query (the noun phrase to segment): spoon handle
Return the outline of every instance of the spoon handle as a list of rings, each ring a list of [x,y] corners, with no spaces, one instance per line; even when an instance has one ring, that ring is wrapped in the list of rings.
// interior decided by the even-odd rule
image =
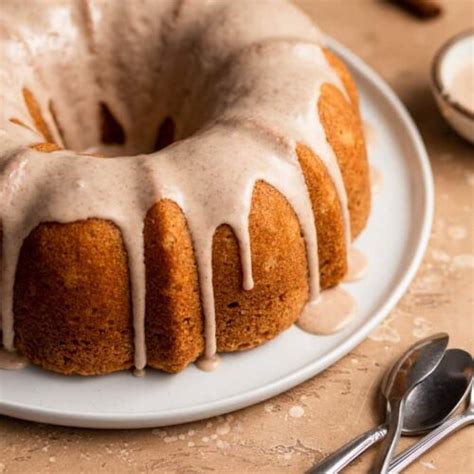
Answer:
[[[390,464],[389,471],[390,474],[398,473],[429,450],[438,443],[456,431],[470,424],[474,423],[474,413],[464,413],[460,415],[452,418],[431,432],[413,445],[396,456]]]
[[[391,400],[390,407],[390,412],[388,416],[388,429],[387,436],[384,441],[376,459],[372,472],[379,474],[384,474],[388,473],[389,465],[392,458],[401,435],[402,428],[404,400],[402,399]]]
[[[372,429],[360,435],[352,440],[329,456],[324,459],[321,463],[307,471],[307,474],[333,474],[338,472],[349,464],[353,460],[365,451],[371,446],[385,437],[387,433],[387,428],[384,424]]]

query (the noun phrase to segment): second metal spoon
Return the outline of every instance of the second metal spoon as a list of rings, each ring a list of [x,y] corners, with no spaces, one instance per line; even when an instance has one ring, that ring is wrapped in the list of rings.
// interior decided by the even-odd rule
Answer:
[[[318,474],[337,473],[372,445],[381,440],[387,435],[388,430],[386,424],[368,431],[348,443],[310,470],[307,473]],[[428,342],[434,342],[438,352],[439,360],[434,360],[433,369],[437,366],[443,355],[448,342],[448,337],[445,333],[435,335],[428,339],[424,339],[413,346],[405,353],[394,367],[398,367],[406,358],[408,354],[416,352]],[[389,375],[393,372],[391,370],[384,379],[382,386],[385,390],[385,385],[391,380]],[[391,406],[387,403],[387,409],[390,410]],[[424,410],[425,415],[428,416]]]
[[[433,402],[433,413],[429,421],[432,425],[429,429],[436,427],[436,419],[442,416],[449,420],[443,423],[417,442],[395,457],[390,464],[389,473],[398,473],[438,443],[458,430],[474,423],[474,386],[472,381],[473,373],[473,362],[470,354],[462,350],[452,349],[447,351],[442,361],[434,372],[424,383],[420,384],[419,388],[424,390]],[[465,411],[457,416],[450,418],[452,414],[466,397],[470,391],[470,401]],[[459,398],[459,403],[453,407],[453,402]],[[412,405],[407,399],[407,407]],[[406,413],[406,417],[410,419],[410,413]],[[416,389],[409,396],[415,395]],[[415,403],[412,408],[416,410]]]

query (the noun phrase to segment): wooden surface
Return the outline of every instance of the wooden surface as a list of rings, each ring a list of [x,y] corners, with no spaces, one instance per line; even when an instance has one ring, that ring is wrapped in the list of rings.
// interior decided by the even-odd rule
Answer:
[[[473,226],[474,150],[449,129],[438,113],[429,89],[429,66],[435,50],[450,36],[474,24],[474,3],[469,0],[445,0],[446,11],[443,17],[423,23],[384,2],[376,0],[298,0],[298,4],[316,20],[322,29],[352,49],[385,78],[403,100],[419,127],[427,146],[435,176],[436,208],[434,224],[429,250],[413,284],[390,316],[369,338],[346,357],[322,374],[294,389],[266,402],[223,417],[165,429],[126,431],[98,431],[47,426],[0,417],[0,473],[157,472],[202,473],[207,472],[258,473],[301,472],[354,436],[382,420],[382,405],[376,393],[382,372],[413,341],[436,331],[445,330],[451,334],[451,347],[460,347],[474,352],[474,308],[473,304],[474,276]],[[459,433],[412,465],[406,472],[417,473],[430,472],[451,473],[474,472],[474,427]],[[367,472],[374,454],[373,450],[351,466],[349,472]],[[409,445],[413,439],[404,439],[402,445]]]

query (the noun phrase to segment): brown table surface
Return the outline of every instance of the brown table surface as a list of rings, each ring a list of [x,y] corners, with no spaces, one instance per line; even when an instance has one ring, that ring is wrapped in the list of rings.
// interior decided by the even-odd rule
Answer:
[[[223,417],[164,429],[105,431],[54,427],[0,417],[0,473],[153,472],[199,473],[204,472],[301,472],[354,436],[382,421],[382,405],[377,393],[378,384],[385,369],[409,344],[426,335],[443,330],[450,333],[452,347],[460,347],[474,352],[474,307],[473,303],[474,277],[473,226],[474,149],[455,135],[438,114],[429,87],[430,62],[437,49],[449,36],[474,25],[474,3],[470,0],[445,0],[446,10],[442,18],[421,22],[381,0],[298,0],[298,4],[313,17],[322,29],[349,47],[375,69],[393,87],[416,121],[427,146],[435,178],[436,207],[434,224],[429,247],[423,263],[408,291],[388,318],[370,337],[346,357],[317,377],[273,399]],[[451,473],[474,472],[474,430],[472,426],[457,434],[413,464],[406,472],[416,473],[429,472]],[[350,472],[366,472],[374,455],[374,449],[352,465]],[[410,444],[413,439],[403,439],[402,446]]]

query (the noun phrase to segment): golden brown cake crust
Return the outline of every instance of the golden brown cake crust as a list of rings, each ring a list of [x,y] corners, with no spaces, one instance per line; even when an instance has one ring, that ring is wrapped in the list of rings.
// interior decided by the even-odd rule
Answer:
[[[54,142],[52,135],[49,128],[47,124],[44,120],[41,111],[40,107],[36,99],[32,93],[28,88],[23,88],[23,95],[25,103],[34,122],[36,128],[41,134],[45,138],[46,142],[50,143]]]
[[[126,369],[133,366],[133,334],[127,258],[119,231],[110,223],[96,218],[70,224],[42,224],[24,241],[16,279],[14,300],[16,347],[37,365],[63,373],[96,374]],[[308,274],[305,244],[297,218],[285,198],[270,185],[260,182],[255,186],[249,220],[255,288],[250,291],[243,291],[238,242],[229,226],[218,227],[213,241],[213,265],[218,351],[234,351],[250,348],[271,339],[295,322],[308,298]],[[152,207],[147,214],[144,230],[147,285],[145,325],[148,365],[171,372],[179,371],[198,357],[204,350],[203,324],[197,271],[193,255],[192,242],[183,213],[175,203],[165,200]],[[352,234],[357,235],[365,225],[370,209],[370,192],[367,161],[355,87],[345,65],[327,50],[327,59],[340,76],[347,90],[351,103],[333,85],[323,84],[316,109],[339,162],[348,196]],[[338,196],[323,164],[309,147],[299,145],[296,151],[303,170],[316,220],[322,289],[341,282],[347,268],[343,223]],[[49,143],[42,151],[55,151]]]
[[[358,236],[365,226],[370,213],[371,199],[369,176],[369,169],[356,89],[349,72],[341,60],[329,50],[325,50],[325,54],[330,64],[338,74],[342,81],[351,101],[350,105],[340,90],[330,84],[323,84],[318,105],[318,112],[328,140],[336,155],[341,170],[348,199],[352,237]]]
[[[322,290],[337,284],[344,276],[347,270],[345,233],[340,203],[338,195],[331,179],[324,165],[314,153],[307,146],[299,145],[297,149],[298,155],[310,196],[317,230],[320,283]]]
[[[251,291],[242,290],[242,275],[237,242],[229,226],[222,226],[217,230],[214,238],[213,255],[214,287],[216,294],[217,334],[218,351],[234,351],[253,347],[273,338],[277,334],[291,325],[301,310],[308,297],[307,269],[305,247],[297,217],[283,196],[269,185],[263,182],[258,182],[254,189],[252,204],[249,220],[252,252],[252,267],[255,285]]]
[[[200,355],[204,348],[203,325],[200,302],[197,270],[194,261],[191,237],[188,230],[185,217],[180,208],[173,201],[163,200],[156,204],[147,214],[144,227],[146,274],[146,303],[145,332],[148,364],[152,367],[172,372],[179,371]]]
[[[89,219],[90,220],[67,224],[43,224],[36,228],[24,242],[19,261],[15,284],[15,321],[16,347],[34,363],[51,370],[67,374],[74,373],[87,375],[104,373],[129,368],[133,363],[133,333],[129,297],[127,261],[120,233],[114,225],[103,220]]]

